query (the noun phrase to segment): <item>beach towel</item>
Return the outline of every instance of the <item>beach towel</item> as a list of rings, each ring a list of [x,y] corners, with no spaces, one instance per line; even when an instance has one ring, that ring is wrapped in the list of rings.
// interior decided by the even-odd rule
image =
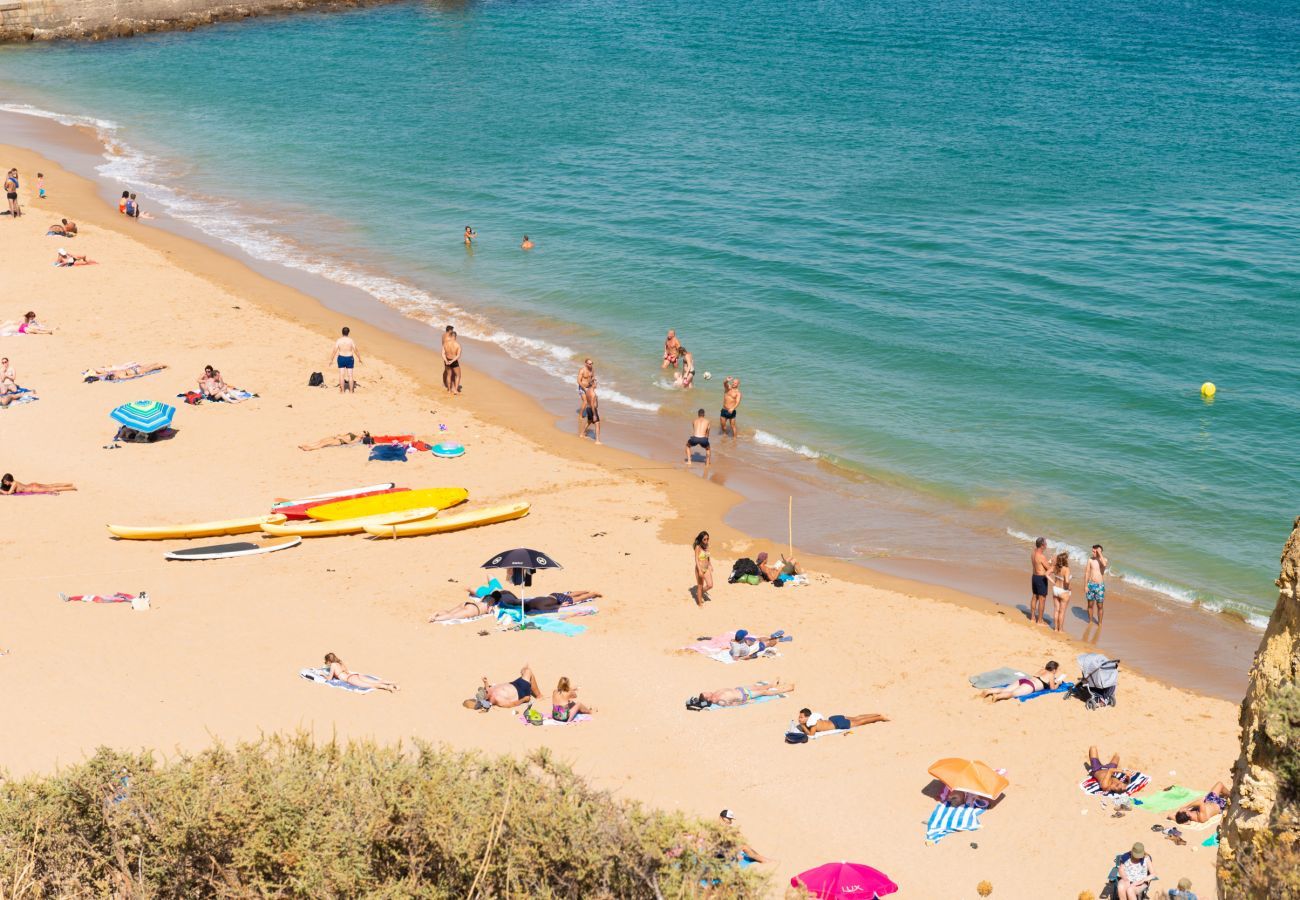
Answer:
[[[785,586],[808,586],[810,582],[806,575],[800,574],[795,575],[785,575],[779,576],[777,580],[773,582],[774,586],[780,587]]]
[[[988,690],[1006,687],[1022,677],[1028,677],[1026,673],[1008,667],[1004,667],[975,675],[969,676],[968,680],[972,687],[983,690]]]
[[[13,392],[20,395],[10,401],[10,406],[32,402],[40,399],[34,395],[31,389],[19,387]]]
[[[356,693],[371,693],[375,688],[354,685],[337,679],[331,679],[327,668],[309,668],[300,669],[300,677],[317,684],[337,688]]]
[[[711,705],[706,707],[702,707],[700,711],[739,709],[766,702],[785,699],[786,695],[782,694],[778,695],[766,695],[755,698],[747,703],[734,706],[721,706]]]
[[[61,599],[65,602],[110,603],[130,603],[134,600],[136,595],[123,592],[119,592],[109,595],[68,595],[60,593]]]
[[[1115,797],[1121,795],[1105,793],[1095,779],[1090,776],[1079,783],[1079,788],[1090,795]],[[1142,790],[1149,782],[1149,776],[1139,772],[1124,792],[1122,796],[1131,796]]]
[[[1207,838],[1202,842],[1202,846],[1209,847],[1216,847],[1219,843],[1219,833],[1217,830],[1214,834]]]
[[[1054,689],[1034,692],[1017,698],[1022,703],[1045,695],[1063,693],[1073,689],[1074,683],[1068,682],[1064,682]]]
[[[107,377],[95,375],[93,370],[86,370],[81,373],[84,382],[94,382],[98,381],[113,382],[122,382],[157,374],[165,370],[161,369],[149,372],[144,372],[134,375]],[[125,364],[105,366],[100,368],[115,370],[127,369],[140,364],[131,362]]]
[[[370,448],[369,461],[397,461],[406,462],[408,449],[404,444],[376,444]]]
[[[440,621],[438,624],[446,626],[463,624],[476,621],[481,619],[488,618],[493,613],[482,613],[471,617]]]
[[[1198,791],[1178,785],[1174,785],[1166,789],[1144,797],[1140,801],[1136,801],[1136,805],[1147,811],[1156,813],[1163,812],[1172,812],[1189,803],[1202,800],[1206,795],[1207,791]]]
[[[579,724],[590,720],[592,717],[587,714],[578,714],[573,716],[567,721],[558,721],[549,716],[543,716],[542,727],[562,727],[570,725]],[[526,715],[521,713],[516,717],[520,722],[531,727],[538,727],[527,721]]]
[[[570,637],[581,635],[587,630],[585,626],[564,621],[564,619],[577,615],[585,615],[597,612],[593,606],[580,610],[567,610],[554,613],[534,614],[524,614],[522,610],[517,608],[498,608],[496,615],[499,622],[507,621],[524,624],[529,628]]]
[[[936,843],[946,836],[959,831],[975,831],[982,827],[980,819],[985,809],[974,806],[951,807],[944,803],[938,803],[927,820],[925,840],[929,843]]]

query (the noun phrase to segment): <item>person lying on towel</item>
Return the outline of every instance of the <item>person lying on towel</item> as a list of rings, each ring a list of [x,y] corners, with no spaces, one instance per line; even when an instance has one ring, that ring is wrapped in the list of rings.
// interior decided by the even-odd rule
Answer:
[[[543,596],[521,599],[508,590],[497,590],[488,595],[493,601],[501,606],[511,608],[521,608],[528,613],[543,613],[554,612],[562,608],[593,600],[602,596],[599,592],[584,590],[576,590],[564,592],[555,592]]]
[[[1099,758],[1100,754],[1097,746],[1091,746],[1088,751],[1087,766],[1089,773],[1105,793],[1121,794],[1126,792],[1131,782],[1139,774],[1134,770],[1124,770],[1120,768],[1120,759],[1117,753],[1113,755],[1108,763],[1102,764]]]
[[[687,710],[698,711],[712,706],[727,707],[742,706],[763,697],[780,695],[793,692],[795,685],[781,683],[769,684],[762,682],[751,685],[728,688],[712,691],[703,691],[686,701]]]
[[[492,707],[514,708],[541,697],[541,692],[535,675],[529,666],[525,665],[520,671],[520,676],[509,682],[491,685],[486,677],[482,677],[482,686],[476,690],[475,697],[464,701],[462,705],[467,709],[483,713],[490,711]]]
[[[785,631],[778,631],[768,636],[760,638],[743,629],[738,629],[731,640],[729,651],[731,658],[738,660],[756,659],[782,639]]]
[[[1205,823],[1224,812],[1228,801],[1229,790],[1222,782],[1218,782],[1205,796],[1203,800],[1195,801],[1185,805],[1167,817],[1180,824],[1185,824],[1189,822]]]
[[[807,708],[802,708],[798,715],[798,728],[803,734],[811,735],[821,732],[841,730],[848,730],[852,728],[875,723],[890,721],[886,716],[879,714],[865,714],[850,716],[838,715],[824,716]]]

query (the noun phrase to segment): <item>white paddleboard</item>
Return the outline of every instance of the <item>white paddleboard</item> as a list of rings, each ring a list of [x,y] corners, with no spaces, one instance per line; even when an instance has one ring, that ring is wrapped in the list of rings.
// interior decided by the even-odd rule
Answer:
[[[164,557],[169,560],[187,561],[221,559],[270,553],[297,546],[302,543],[302,537],[294,537],[285,540],[264,542],[239,542],[193,547],[167,553]]]

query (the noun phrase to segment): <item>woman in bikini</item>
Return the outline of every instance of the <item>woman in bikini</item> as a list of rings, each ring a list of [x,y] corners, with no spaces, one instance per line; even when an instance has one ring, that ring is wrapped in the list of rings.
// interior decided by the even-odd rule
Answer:
[[[85,371],[82,377],[91,378],[96,378],[108,381],[119,380],[127,380],[167,369],[168,365],[155,363],[153,364],[133,364],[125,366],[92,368]]]
[[[68,483],[25,483],[17,481],[12,474],[6,473],[0,479],[0,494],[49,494],[73,491],[77,490],[74,484]]]
[[[1221,781],[1214,785],[1212,790],[1206,794],[1203,800],[1193,802],[1185,805],[1166,817],[1173,820],[1178,824],[1185,824],[1191,822],[1203,824],[1226,811],[1226,807],[1228,802],[1229,790]]]
[[[702,531],[697,536],[693,544],[695,583],[696,581],[695,600],[698,606],[702,606],[704,602],[711,600],[707,592],[713,588],[713,573],[711,559],[709,551],[710,535],[707,531]]]
[[[1059,552],[1055,559],[1053,569],[1049,576],[1052,586],[1052,591],[1055,607],[1055,612],[1053,622],[1053,631],[1062,632],[1065,618],[1071,596],[1070,583],[1069,554],[1065,552]]]
[[[572,716],[583,714],[589,715],[596,712],[596,708],[587,706],[577,700],[577,689],[572,686],[567,676],[562,676],[559,680],[556,690],[552,693],[552,702],[553,706],[552,717],[555,721],[568,722]]]
[[[21,334],[53,334],[54,330],[38,322],[34,311],[28,311],[24,316],[21,322],[7,321],[0,325],[0,336],[11,336]]]
[[[374,676],[351,672],[336,654],[330,652],[325,654],[324,661],[329,671],[329,679],[338,680],[354,686],[380,689],[394,693],[400,689],[397,684],[380,679]]]
[[[437,613],[429,618],[429,622],[436,623],[465,620],[471,619],[491,612],[497,602],[492,595],[478,596],[471,590],[469,599],[443,612]]]
[[[1054,660],[1046,663],[1043,669],[1035,676],[1019,678],[1016,684],[1003,689],[995,689],[984,691],[982,697],[993,702],[997,702],[1024,696],[1041,691],[1054,690],[1060,685],[1062,679],[1059,673],[1059,664]]]
[[[364,431],[360,433],[348,432],[324,438],[315,442],[298,445],[299,449],[305,451],[312,451],[330,447],[345,446],[361,442],[368,444],[369,432]]]

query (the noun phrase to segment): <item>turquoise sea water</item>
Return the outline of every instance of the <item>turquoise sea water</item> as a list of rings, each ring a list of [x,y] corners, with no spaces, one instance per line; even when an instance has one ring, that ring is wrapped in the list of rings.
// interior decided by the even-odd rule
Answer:
[[[119,42],[2,48],[3,102],[93,118],[126,151],[105,166],[152,202],[252,251],[365,286],[386,301],[439,325],[449,317],[553,374],[572,378],[575,353],[600,359],[607,400],[675,412],[694,405],[662,384],[657,363],[665,328],[675,327],[703,370],[743,377],[746,419],[761,439],[985,509],[1012,534],[1050,533],[1081,547],[1102,539],[1130,575],[1209,602],[1271,608],[1279,546],[1300,506],[1300,211],[1300,7],[1282,0],[1022,3],[993,0],[718,4],[524,1],[402,4],[348,14],[266,20]],[[472,255],[458,238],[467,223],[481,235]],[[1205,379],[1220,385],[1213,404],[1197,395]],[[539,244],[531,255],[516,249],[524,232]]]

